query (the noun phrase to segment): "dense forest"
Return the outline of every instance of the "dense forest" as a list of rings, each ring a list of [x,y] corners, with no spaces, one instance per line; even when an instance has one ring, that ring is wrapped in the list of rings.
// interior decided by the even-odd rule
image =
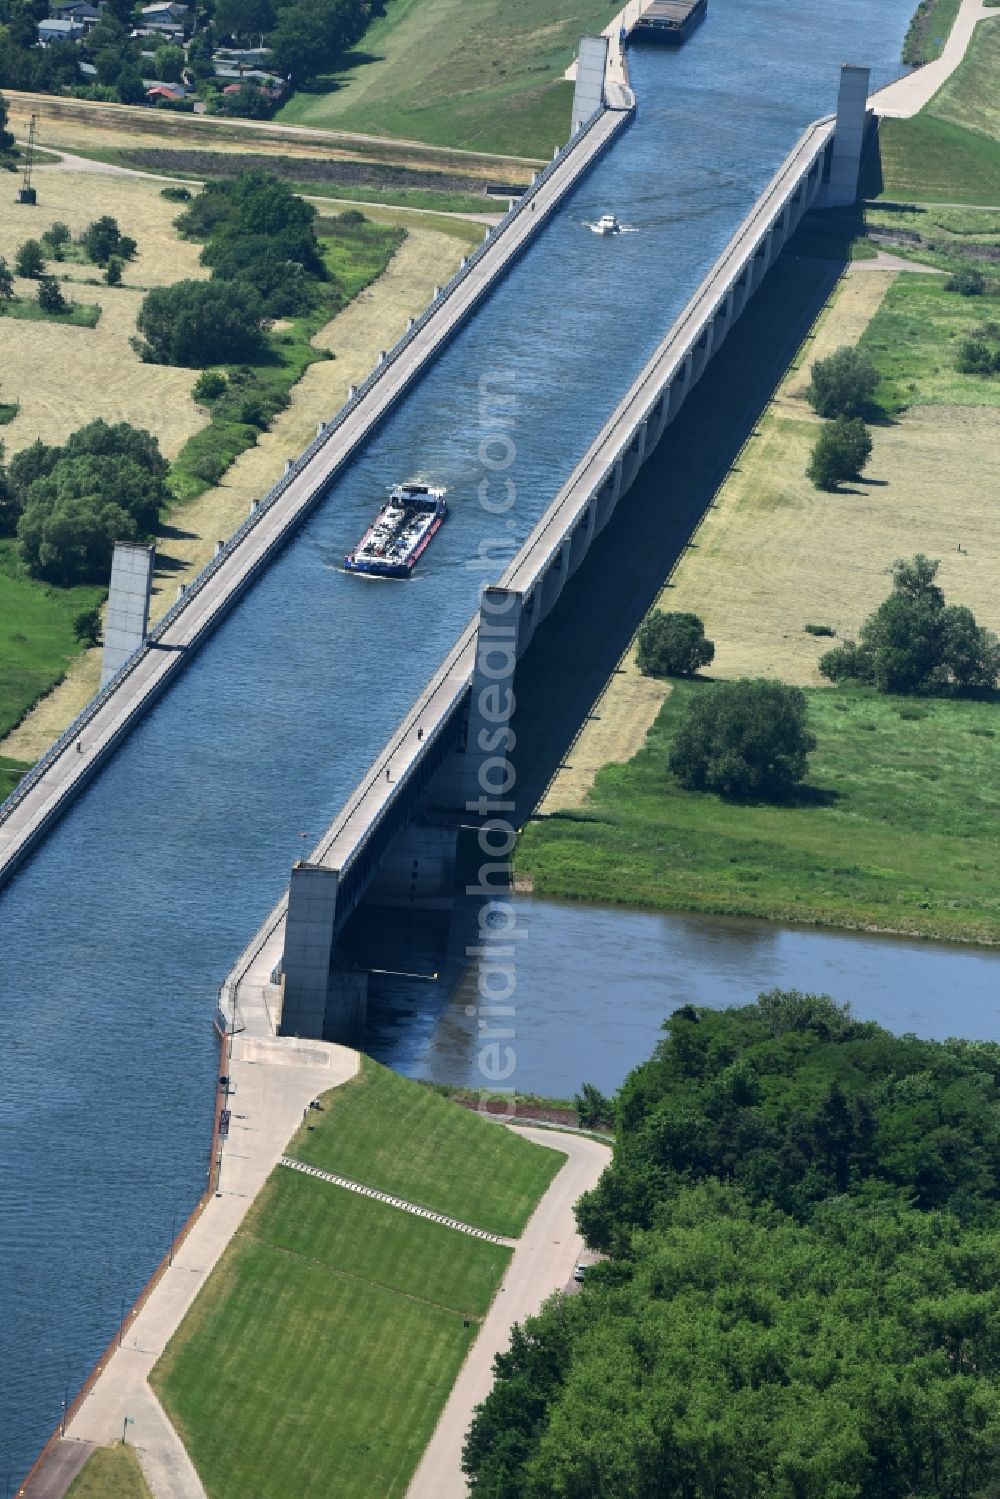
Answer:
[[[824,997],[774,990],[749,1007],[717,1012],[687,1006],[672,1015],[653,1057],[630,1075],[617,1097],[615,1158],[595,1190],[580,1200],[578,1220],[591,1246],[608,1256],[588,1274],[580,1295],[555,1298],[517,1333],[467,1439],[465,1464],[473,1492],[494,1499],[758,1499],[987,1499],[1000,1494],[1000,1325],[998,1183],[1000,1046],[893,1036]]]

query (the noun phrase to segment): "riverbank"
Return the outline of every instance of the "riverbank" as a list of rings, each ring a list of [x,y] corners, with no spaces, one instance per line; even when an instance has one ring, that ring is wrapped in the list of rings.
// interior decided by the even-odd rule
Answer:
[[[1000,802],[1000,770],[993,747],[1000,723],[997,704],[886,698],[867,691],[813,690],[808,693],[809,721],[818,741],[806,783],[796,801],[783,805],[746,805],[680,789],[666,768],[670,747],[688,702],[705,684],[676,683],[640,753],[625,766],[602,770],[584,807],[531,821],[517,849],[517,868],[538,894],[575,897],[596,902],[722,914],[981,944],[1000,943],[1000,892],[996,880]]]

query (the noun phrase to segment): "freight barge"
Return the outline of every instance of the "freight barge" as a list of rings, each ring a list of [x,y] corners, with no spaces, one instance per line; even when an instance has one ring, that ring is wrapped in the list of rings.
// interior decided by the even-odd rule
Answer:
[[[651,0],[628,32],[627,40],[680,46],[704,19],[707,13],[707,0]]]
[[[374,576],[399,578],[409,576],[434,535],[443,523],[447,513],[445,491],[417,483],[406,483],[393,487],[388,500],[353,552],[344,557],[345,570]]]

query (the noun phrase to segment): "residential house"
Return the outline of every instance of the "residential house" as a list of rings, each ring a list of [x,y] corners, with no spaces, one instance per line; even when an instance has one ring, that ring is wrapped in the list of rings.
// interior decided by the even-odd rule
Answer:
[[[38,42],[43,46],[62,41],[77,42],[83,37],[85,30],[84,25],[80,21],[73,19],[46,19],[37,23]]]

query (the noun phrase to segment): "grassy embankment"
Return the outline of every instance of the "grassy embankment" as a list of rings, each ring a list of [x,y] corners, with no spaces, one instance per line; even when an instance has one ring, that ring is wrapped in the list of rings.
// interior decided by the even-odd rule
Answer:
[[[186,1444],[211,1499],[281,1499],[336,1494],[346,1499],[402,1496],[506,1266],[511,1251],[278,1167],[151,1376],[154,1386]],[[325,1109],[295,1136],[287,1153],[503,1234],[518,1233],[563,1159],[471,1114],[364,1058],[360,1077],[324,1097]]]
[[[279,121],[319,127],[361,131],[451,146],[547,158],[568,136],[573,85],[561,80],[583,35],[599,33],[621,6],[601,0],[506,0],[502,6],[471,6],[463,0],[395,0],[385,16],[373,24],[347,68],[297,92],[278,114]]]
[[[94,329],[100,319],[102,308],[97,304],[83,304],[70,301],[65,310],[58,312],[45,311],[35,300],[25,297],[16,297],[0,304],[0,317],[23,321],[47,322]]]
[[[918,66],[934,60],[940,57],[959,11],[962,0],[920,0],[908,30],[903,45],[903,62],[910,66]]]
[[[145,1481],[134,1448],[117,1442],[114,1446],[95,1450],[67,1492],[66,1499],[153,1499],[152,1493]]]
[[[744,806],[678,788],[665,767],[670,745],[687,701],[704,686],[678,682],[659,715],[642,751],[626,765],[601,770],[585,808],[528,825],[518,857],[540,893],[678,909],[918,934],[947,940],[1000,941],[1000,889],[996,881],[1000,820],[1000,769],[995,748],[1000,719],[996,703],[921,701],[826,689],[809,690],[809,720],[819,742],[802,796],[795,804]]]
[[[927,106],[911,120],[885,119],[879,131],[882,165],[881,196],[893,200],[955,204],[977,204],[1000,207],[1000,18],[980,21],[964,60]]]

